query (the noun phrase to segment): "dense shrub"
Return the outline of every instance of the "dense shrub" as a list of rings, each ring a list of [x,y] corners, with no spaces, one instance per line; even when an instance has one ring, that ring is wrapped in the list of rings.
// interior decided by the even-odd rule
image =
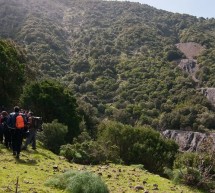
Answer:
[[[168,175],[173,181],[175,183],[182,183],[191,186],[195,186],[199,182],[201,178],[201,174],[200,173],[196,168],[188,167],[186,168],[184,168],[171,170],[167,168],[166,168],[164,173]]]
[[[203,189],[207,190],[207,191],[215,189],[215,181],[214,177],[215,173],[215,159],[214,154],[208,154],[207,152],[201,153],[202,152],[197,153],[185,152],[187,153],[182,153],[178,154],[174,163],[174,170],[166,169],[165,172],[173,181],[177,183],[181,183],[192,186],[196,186]]]
[[[163,172],[163,167],[167,166],[171,167],[175,158],[176,152],[177,154],[178,147],[176,143],[170,140],[165,139],[161,136],[159,132],[154,131],[154,130],[147,126],[143,127],[133,127],[119,123],[115,122],[107,121],[103,121],[99,126],[98,142],[103,141],[112,145],[116,145],[119,149],[120,158],[127,164],[143,164],[147,170],[154,172],[161,173]]]
[[[97,177],[96,175],[89,172],[72,171],[68,171],[64,173],[59,175],[54,176],[53,178],[48,180],[46,183],[47,186],[50,186],[64,190],[69,193],[109,193],[109,191],[106,185],[101,179],[98,175]]]
[[[98,143],[97,141],[93,141],[87,133],[88,132],[83,132],[78,138],[74,140],[73,144],[69,144],[61,146],[60,150],[60,154],[64,156],[70,161],[72,161],[76,163],[85,164],[97,164],[111,161],[112,162],[116,163],[120,161],[119,154],[119,150],[117,146],[112,146],[107,148],[108,144],[104,143]]]
[[[166,59],[169,61],[177,60],[182,58],[183,56],[183,54],[179,52],[179,51],[175,49],[176,50],[169,50],[166,54]]]
[[[47,123],[43,124],[43,130],[38,136],[40,141],[43,142],[44,146],[48,149],[54,152],[55,153],[59,153],[60,146],[66,143],[65,140],[66,135],[68,130],[66,126],[60,123],[56,120],[55,120],[51,122],[53,123]]]
[[[194,105],[192,105],[191,101],[188,101],[184,104],[177,105],[177,108],[173,109],[173,107],[169,107],[169,112],[163,113],[161,115],[159,121],[159,128],[166,129],[180,129],[184,130],[188,129],[201,131],[199,130],[205,130],[205,128],[209,129],[213,129],[215,126],[215,120],[214,122],[215,115],[213,111],[210,111],[203,106],[197,101],[197,97],[192,100],[196,100]],[[162,104],[162,108],[166,110],[166,104]]]

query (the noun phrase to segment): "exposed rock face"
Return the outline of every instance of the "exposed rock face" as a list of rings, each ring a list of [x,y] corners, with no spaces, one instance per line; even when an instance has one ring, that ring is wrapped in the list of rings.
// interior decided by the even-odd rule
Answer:
[[[196,64],[196,60],[190,59],[182,59],[180,63],[179,62],[179,67],[183,69],[185,71],[190,74],[195,72],[196,70],[196,66],[197,68]]]
[[[203,95],[205,95],[210,102],[215,106],[215,88],[200,88],[200,92],[201,91]]]
[[[193,80],[196,82],[200,82],[196,79],[195,74],[199,69],[199,65],[197,64],[197,60],[191,59],[182,59],[179,64],[178,66],[184,71],[191,75]]]
[[[212,142],[212,150],[215,150],[215,133],[204,133],[188,131],[174,130],[165,130],[162,134],[167,138],[174,140],[179,146],[180,151],[186,151],[193,152],[198,151],[202,143],[207,140],[211,140]]]

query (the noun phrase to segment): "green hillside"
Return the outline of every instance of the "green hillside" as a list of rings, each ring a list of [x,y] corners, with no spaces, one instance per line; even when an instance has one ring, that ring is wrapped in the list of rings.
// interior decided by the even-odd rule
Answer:
[[[153,175],[150,173],[135,166],[128,166],[109,164],[111,165],[99,165],[95,166],[83,165],[79,165],[72,163],[67,162],[63,157],[60,157],[44,149],[40,146],[36,151],[32,150],[24,151],[21,154],[20,160],[16,160],[12,155],[11,151],[8,150],[0,146],[0,154],[1,152],[0,161],[1,164],[0,169],[0,192],[15,192],[16,185],[18,176],[18,192],[27,193],[59,193],[64,191],[55,189],[45,186],[44,183],[50,178],[57,174],[62,173],[68,170],[89,171],[96,174],[101,176],[102,180],[107,184],[109,189],[111,193],[129,193],[136,192],[135,187],[139,186],[143,187],[145,191],[154,192],[158,193],[159,192],[172,193],[170,192],[181,193],[196,193],[201,192],[194,189],[190,189],[184,186],[175,185],[172,182],[157,175]],[[156,185],[157,184],[158,190],[155,189]]]
[[[16,181],[19,176],[19,192],[63,192],[43,185],[46,180],[56,174],[72,169],[79,171],[91,171],[99,175],[108,186],[109,190],[114,193],[136,192],[135,187],[139,186],[144,187],[144,191],[165,193],[174,192],[182,193],[199,191],[176,185],[165,179],[139,168],[144,166],[149,171],[167,175],[165,167],[169,167],[168,176],[176,181],[210,191],[214,191],[214,147],[214,142],[212,138],[204,141],[202,149],[197,153],[181,154],[175,142],[163,138],[159,133],[164,130],[182,130],[195,131],[207,133],[214,132],[215,128],[215,19],[198,18],[190,15],[174,13],[156,9],[144,4],[122,1],[82,0],[0,0],[0,109],[10,112],[14,105],[18,105],[22,108],[33,111],[36,116],[42,116],[44,123],[44,128],[39,137],[45,147],[53,152],[58,153],[77,163],[94,164],[106,163],[143,164],[138,166],[108,165],[80,165],[68,163],[65,159],[51,153],[40,146],[37,151],[23,151],[20,160],[15,160],[10,151],[0,146],[0,192],[15,192]]]
[[[58,79],[74,92],[78,99],[85,101],[85,105],[91,107],[90,115],[102,119],[106,117],[126,124],[139,125],[148,124],[157,129],[183,129],[202,130],[215,128],[214,117],[214,108],[210,103],[197,89],[207,87],[215,87],[214,76],[215,71],[214,46],[215,36],[214,32],[215,24],[215,19],[198,18],[190,15],[173,13],[156,9],[147,5],[138,3],[110,1],[87,1],[65,0],[61,1],[53,0],[44,1],[22,0],[0,0],[0,38],[11,38],[20,44],[26,51],[29,60],[28,67],[36,69],[37,79],[48,77]],[[185,72],[178,67],[178,61],[186,56],[178,50],[175,45],[181,42],[197,42],[206,49],[197,57],[198,70],[195,74],[195,80]]]

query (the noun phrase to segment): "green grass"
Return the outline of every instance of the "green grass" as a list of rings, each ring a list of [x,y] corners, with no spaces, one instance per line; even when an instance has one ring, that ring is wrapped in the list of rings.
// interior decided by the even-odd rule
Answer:
[[[46,182],[46,185],[53,187],[59,188],[65,190],[69,193],[109,193],[108,187],[107,186],[101,179],[98,175],[96,175],[91,172],[85,171],[70,170],[66,172],[58,175],[56,175],[51,179]]]
[[[62,173],[68,170],[87,171],[94,173],[101,176],[102,180],[106,183],[111,193],[132,193],[136,192],[134,189],[135,186],[140,185],[144,187],[144,190],[149,190],[150,193],[172,193],[170,192],[179,193],[199,193],[202,192],[194,189],[179,185],[175,185],[170,181],[157,175],[154,175],[148,172],[143,170],[138,166],[127,166],[111,164],[107,165],[87,166],[75,164],[68,163],[65,159],[54,154],[49,151],[44,149],[40,146],[37,151],[31,150],[21,152],[20,160],[15,159],[12,155],[11,151],[6,149],[2,146],[0,146],[0,192],[15,192],[17,177],[19,178],[19,183],[18,192],[23,193],[59,193],[64,191],[57,189],[52,188],[44,185],[46,181],[52,177],[56,174]],[[154,184],[158,184],[158,190],[154,190]],[[58,166],[58,169],[54,170],[53,166]]]

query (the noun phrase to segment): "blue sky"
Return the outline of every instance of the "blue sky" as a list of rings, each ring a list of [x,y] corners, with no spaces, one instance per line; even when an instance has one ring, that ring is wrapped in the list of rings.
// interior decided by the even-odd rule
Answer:
[[[150,5],[159,9],[167,10],[168,11],[180,13],[184,13],[192,15],[199,17],[211,18],[214,17],[215,19],[215,0],[129,0],[127,1],[138,2]]]

